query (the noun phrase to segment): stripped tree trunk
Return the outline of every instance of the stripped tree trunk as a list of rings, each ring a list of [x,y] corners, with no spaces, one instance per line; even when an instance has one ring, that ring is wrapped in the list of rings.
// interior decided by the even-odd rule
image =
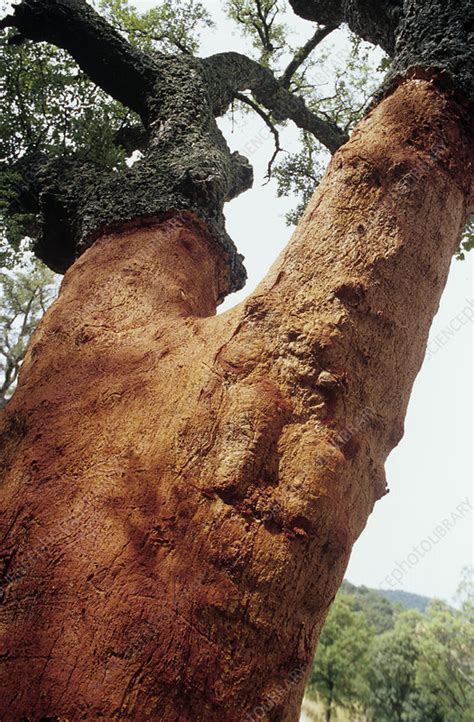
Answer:
[[[138,226],[123,226],[97,240],[67,272],[59,297],[36,332],[21,373],[18,389],[2,418],[3,472],[1,525],[4,587],[0,616],[0,716],[3,722],[40,718],[185,721],[296,720],[319,632],[346,568],[353,543],[362,531],[375,501],[385,494],[384,461],[401,437],[409,395],[424,355],[428,334],[472,198],[472,128],[463,108],[428,80],[406,80],[363,120],[334,158],[293,239],[257,290],[235,309],[215,317],[222,255],[202,224],[186,213]]]

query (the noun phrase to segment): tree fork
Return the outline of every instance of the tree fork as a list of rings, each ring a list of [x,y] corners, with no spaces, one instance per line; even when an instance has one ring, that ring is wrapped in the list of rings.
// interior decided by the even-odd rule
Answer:
[[[135,49],[84,0],[23,0],[0,23],[0,28],[11,28],[7,43],[18,44],[28,40],[49,42],[67,50],[89,77],[111,96],[139,114],[144,126],[117,135],[126,148],[131,143],[142,150],[142,158],[131,167],[119,170],[80,159],[71,153],[59,158],[40,157],[37,153],[25,155],[16,166],[21,178],[7,212],[14,214],[22,211],[36,214],[39,232],[34,251],[55,272],[63,273],[85,249],[106,231],[126,223],[158,217],[167,218],[170,211],[191,212],[203,221],[227,258],[227,282],[223,284],[221,297],[244,286],[246,275],[241,256],[225,230],[223,205],[252,186],[253,172],[248,160],[237,152],[231,153],[214,117],[223,114],[241,89],[251,89],[258,101],[280,121],[291,118],[298,126],[309,131],[333,152],[347,140],[346,134],[334,123],[310,111],[303,99],[288,91],[285,79],[277,79],[270,70],[243,55],[229,52],[203,59],[183,55],[145,54]]]
[[[3,414],[2,558],[3,564],[0,664],[0,716],[6,722],[24,718],[164,720],[258,720],[295,722],[319,632],[343,576],[352,547],[375,503],[385,492],[384,459],[401,437],[406,408],[463,223],[473,204],[473,123],[465,108],[430,81],[412,79],[400,86],[360,123],[349,142],[337,152],[292,241],[255,292],[235,309],[215,317],[222,257],[202,223],[189,213],[141,226],[125,226],[97,240],[66,273],[60,296],[36,331],[22,369],[18,390]]]

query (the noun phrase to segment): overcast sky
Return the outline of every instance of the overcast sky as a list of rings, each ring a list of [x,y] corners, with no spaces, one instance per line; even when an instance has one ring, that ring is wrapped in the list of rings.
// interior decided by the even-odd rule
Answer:
[[[473,427],[472,405],[473,397],[473,324],[469,319],[474,317],[473,251],[465,262],[454,261],[441,306],[432,328],[430,350],[414,387],[406,423],[405,437],[387,461],[387,475],[390,494],[379,502],[354,550],[347,574],[351,582],[373,587],[398,588],[451,600],[455,592],[462,567],[472,563],[472,488],[473,466],[472,449]],[[255,170],[255,187],[227,206],[228,230],[240,251],[245,255],[249,281],[245,291],[230,297],[225,306],[231,306],[252,290],[289,239],[291,231],[284,222],[284,213],[296,204],[290,199],[276,199],[274,182],[262,187],[267,163],[273,151],[273,140],[260,118],[250,116],[233,127],[227,119],[221,124],[230,146],[249,156]],[[201,55],[232,49],[243,51],[246,45],[222,12],[223,1],[204,0],[204,4],[212,13],[217,23],[217,30],[203,33]],[[333,47],[332,62],[342,62],[347,43],[343,33],[338,32],[327,41]],[[311,34],[313,26],[290,13],[287,17],[292,30],[303,39]],[[295,150],[296,134],[289,129],[283,135],[283,146],[289,150]],[[157,5],[156,0],[135,0],[135,6],[144,9]]]

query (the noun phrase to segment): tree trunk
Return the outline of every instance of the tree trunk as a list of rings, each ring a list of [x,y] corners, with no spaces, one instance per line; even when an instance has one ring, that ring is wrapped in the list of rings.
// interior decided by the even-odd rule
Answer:
[[[334,682],[332,678],[328,682],[328,688],[329,686],[328,692],[329,692],[325,700],[325,722],[331,722],[333,705],[334,697]]]
[[[67,272],[58,301],[49,309],[29,348],[16,393],[2,416],[3,461],[2,512],[3,601],[0,614],[0,716],[3,722],[25,718],[229,721],[253,720],[296,721],[318,634],[344,573],[352,547],[375,503],[385,492],[384,460],[402,435],[404,414],[472,194],[472,131],[463,108],[426,80],[408,80],[372,111],[336,156],[288,247],[252,296],[230,312],[214,316],[220,281],[219,253],[204,229],[189,214],[123,228],[100,238]]]

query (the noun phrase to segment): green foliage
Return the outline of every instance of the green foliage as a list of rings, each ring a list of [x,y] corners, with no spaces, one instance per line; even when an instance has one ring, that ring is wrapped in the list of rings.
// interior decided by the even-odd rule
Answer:
[[[373,632],[364,613],[353,610],[353,598],[342,593],[337,598],[329,614],[321,635],[309,683],[310,690],[318,693],[324,704],[327,722],[331,719],[333,707],[337,704],[349,708],[357,708],[366,695],[365,686],[364,671],[368,661],[369,647]]]
[[[16,163],[23,157],[46,155],[51,158],[74,154],[78,159],[95,163],[108,168],[124,167],[125,150],[116,143],[116,135],[124,126],[141,123],[139,117],[110,97],[90,81],[66,52],[48,44],[27,42],[19,46],[6,44],[10,33],[0,35],[0,74],[3,80],[0,90],[1,115],[0,120],[0,265],[10,267],[21,259],[21,240],[36,233],[34,213],[7,212],[18,193],[20,177],[16,171]],[[93,4],[118,28],[126,34],[132,43],[148,50],[196,52],[199,29],[211,21],[201,2],[169,0],[143,14],[139,13],[128,0],[99,0]]]
[[[29,339],[42,315],[55,296],[57,289],[54,274],[41,264],[34,262],[9,272],[0,272],[0,407],[4,405],[11,396],[15,387],[19,370],[24,357]]]
[[[46,44],[27,42],[19,46],[7,46],[8,33],[3,33],[0,42],[0,70],[5,80],[0,90],[2,109],[0,124],[0,263],[12,264],[18,260],[23,239],[37,235],[34,208],[28,213],[11,210],[20,187],[16,164],[26,156],[42,154],[52,157],[71,155],[110,168],[124,167],[126,152],[117,142],[117,135],[123,127],[140,124],[140,119],[91,83],[65,51]],[[369,94],[378,82],[376,66],[367,45],[352,38],[350,53],[334,62],[330,60],[330,50],[326,44],[317,48],[298,67],[291,80],[291,89],[304,97],[310,109],[348,128],[357,120]],[[144,12],[139,12],[130,0],[91,0],[92,4],[134,45],[147,52],[196,53],[201,29],[212,26],[212,19],[204,4],[196,0],[166,0]],[[279,77],[298,48],[292,47],[290,33],[284,22],[286,6],[281,0],[229,0],[226,4],[227,12],[250,40],[255,55]],[[283,160],[277,171],[279,195],[297,194],[299,206],[288,215],[288,222],[295,223],[320,179],[328,154],[309,134],[302,134],[301,150]]]
[[[444,722],[470,722],[474,715],[474,595],[472,585],[472,571],[466,570],[465,577],[461,586],[462,596],[460,609],[456,610],[440,602],[433,603],[428,610],[422,631],[417,640],[419,656],[416,672],[416,681],[425,698],[432,704],[438,705],[442,712]]]
[[[303,98],[310,110],[335,123],[346,131],[350,130],[361,117],[369,99],[381,80],[380,52],[350,33],[348,50],[335,56],[330,39],[319,45],[304,59],[292,76],[289,89]],[[284,21],[285,5],[277,0],[228,0],[225,6],[228,14],[240,27],[244,35],[251,40],[251,53],[263,64],[267,65],[277,77],[281,77],[290,61],[302,50],[292,42],[291,33]],[[272,170],[277,182],[278,197],[296,195],[296,207],[285,215],[288,225],[296,225],[321,178],[328,161],[328,152],[309,133],[301,132],[301,148],[295,153],[286,155]],[[238,108],[243,112],[249,112],[245,105]]]
[[[372,646],[368,671],[369,692],[369,706],[379,722],[423,722],[425,710],[421,708],[421,701],[416,682],[416,667],[418,656],[416,633],[422,622],[421,613],[414,611],[400,613],[393,629],[379,636]]]
[[[259,60],[262,64],[269,65],[271,61],[280,57],[287,41],[287,28],[284,23],[278,22],[277,18],[283,11],[283,4],[278,0],[227,0],[225,8],[230,18],[240,25],[244,35],[249,37]]]
[[[34,212],[7,212],[18,191],[19,176],[16,172],[16,163],[25,156],[44,153],[51,157],[73,155],[109,168],[124,167],[127,152],[117,143],[117,135],[125,126],[140,125],[140,119],[91,83],[65,51],[43,43],[8,46],[6,42],[9,34],[4,32],[0,40],[0,72],[4,80],[0,88],[2,111],[0,122],[0,264],[11,266],[20,258],[23,238],[37,235]],[[362,115],[389,62],[380,52],[350,33],[346,51],[334,54],[330,37],[303,58],[291,78],[290,89],[304,98],[308,108],[349,131]],[[130,0],[89,0],[133,45],[147,52],[196,53],[199,47],[199,33],[214,24],[204,2],[197,0],[165,0],[144,12],[139,12]],[[227,13],[250,41],[251,52],[279,78],[301,48],[293,42],[286,20],[287,5],[281,0],[227,0],[225,6]],[[288,224],[296,224],[319,182],[328,159],[327,151],[308,133],[301,133],[301,147],[295,153],[284,156],[274,169],[278,196],[296,195],[296,207],[286,215]],[[474,245],[474,220],[470,219],[458,255],[461,260]],[[239,108],[249,113],[248,106],[239,103]]]
[[[378,635],[379,634],[393,628],[397,614],[399,613],[399,606],[385,597],[385,592],[381,590],[377,591],[363,586],[356,587],[345,580],[341,588],[343,593],[351,596],[353,609],[364,613],[368,621]]]
[[[373,722],[467,722],[474,718],[474,571],[468,568],[464,573],[459,592],[458,609],[434,600],[426,607],[426,598],[406,593],[399,597],[405,604],[422,605],[425,611],[403,609],[401,605],[384,598],[384,592],[344,583],[324,626],[314,663],[309,685],[309,694],[317,694],[326,709],[326,719],[330,720],[333,707],[344,708],[352,715],[357,709],[356,719],[364,710],[364,718]]]
[[[312,111],[321,113],[340,126],[343,130],[348,131],[361,119],[369,101],[382,80],[383,74],[376,63],[380,53],[367,43],[350,33],[348,37],[349,42],[345,54],[340,54],[336,62],[333,58],[333,50],[329,44],[320,49],[317,55],[309,59],[305,75],[310,77],[309,70],[319,79],[314,88],[305,91],[304,84],[306,78],[302,78],[303,91],[308,93],[308,105]],[[328,84],[323,91],[317,90],[324,79]]]
[[[338,62],[331,61],[331,47],[325,44],[312,54],[293,78],[292,88],[304,97],[310,110],[332,121],[348,133],[361,118],[370,98],[380,82],[381,76],[376,64],[376,56],[373,48],[351,34],[349,49],[344,57],[339,57]],[[288,225],[297,225],[310,199],[322,177],[329,158],[327,150],[309,134],[302,132],[301,137],[301,150],[287,156],[276,165],[274,172],[277,182],[277,193],[279,197],[294,195],[297,199],[297,206],[285,216]]]
[[[375,63],[374,49],[354,36],[351,36],[350,51],[337,63],[330,63],[331,52],[326,48],[319,48],[316,56],[311,56],[293,79],[293,88],[305,97],[309,108],[337,124],[348,132],[362,116],[370,98],[380,82],[380,75]],[[322,177],[329,158],[327,150],[308,133],[301,133],[301,150],[287,156],[275,166],[274,173],[278,183],[277,192],[278,196],[296,196],[298,205],[285,216],[289,226],[297,224]],[[325,93],[320,91],[321,86],[325,88]]]
[[[173,53],[177,51],[194,54],[199,50],[199,33],[203,27],[212,27],[213,23],[210,15],[202,3],[196,0],[166,0],[144,12],[140,13],[128,0],[96,0],[94,4],[103,16],[107,18],[112,25],[124,33],[131,44],[148,52],[153,50],[165,53]]]
[[[0,265],[10,267],[21,258],[21,241],[26,237],[36,235],[35,213],[7,212],[22,187],[21,178],[16,169],[22,158],[38,158],[46,155],[52,158],[74,154],[79,158],[110,167],[118,167],[125,162],[124,150],[114,143],[115,132],[132,116],[130,112],[90,82],[65,51],[46,44],[25,43],[19,46],[9,46],[6,41],[8,34],[0,36],[0,73],[4,79],[0,89],[1,114],[0,125]]]
[[[31,231],[34,235],[35,218],[34,214],[18,213],[12,215],[7,212],[10,203],[15,197],[15,191],[21,180],[19,174],[7,167],[0,169],[0,267],[10,269],[21,262],[24,251],[28,250],[29,245],[24,236],[29,235],[27,229],[31,227]]]
[[[54,157],[75,151],[82,158],[113,166],[123,161],[123,154],[113,143],[113,136],[130,112],[112,100],[92,83],[78,68],[65,51],[46,44],[25,43],[19,46],[8,46],[2,35],[0,47],[0,71],[4,79],[0,92],[2,107],[0,123],[0,155],[2,167],[13,162],[27,153],[45,153]]]
[[[296,153],[287,155],[274,169],[274,175],[277,180],[277,193],[278,197],[294,195],[299,199],[296,207],[285,215],[288,224],[296,224],[303,213],[315,189],[321,180],[324,170],[322,159],[328,155],[319,143],[308,133],[301,133],[301,150]]]
[[[469,217],[469,219],[465,226],[461,242],[461,244],[456,256],[458,260],[465,260],[465,254],[470,251],[474,248],[474,215]]]
[[[396,589],[390,589],[388,590],[380,590],[379,593],[388,601],[396,605],[400,608],[403,608],[411,610],[417,610],[424,613],[427,609],[431,601],[428,597]]]

